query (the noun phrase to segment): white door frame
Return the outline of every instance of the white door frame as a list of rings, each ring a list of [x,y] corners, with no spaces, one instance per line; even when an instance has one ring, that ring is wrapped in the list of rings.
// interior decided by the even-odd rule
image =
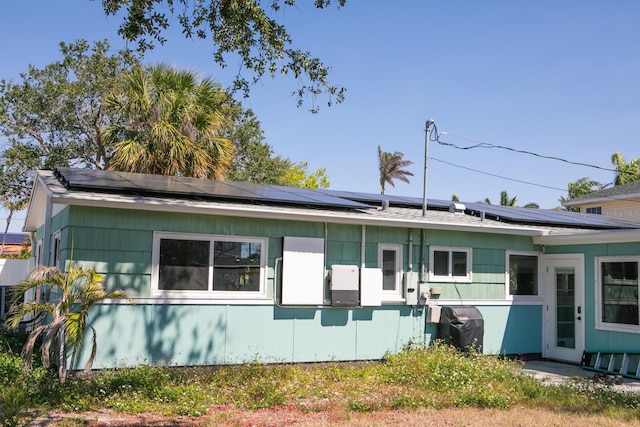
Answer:
[[[585,346],[585,283],[584,254],[554,254],[552,255],[543,255],[543,281],[545,289],[543,312],[543,335],[542,357],[572,362],[580,362]],[[553,269],[557,267],[565,267],[574,268],[575,274],[575,304],[574,308],[575,328],[575,343],[574,348],[558,347],[556,343],[556,301],[557,297],[556,290],[556,277]]]

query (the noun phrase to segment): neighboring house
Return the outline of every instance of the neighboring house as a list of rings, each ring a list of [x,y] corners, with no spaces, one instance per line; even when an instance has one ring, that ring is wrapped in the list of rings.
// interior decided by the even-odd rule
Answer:
[[[3,238],[5,243],[2,252],[2,256],[11,256],[20,255],[25,248],[26,248],[30,238],[29,234],[21,233],[7,233],[5,234],[0,234],[0,245],[2,244]]]
[[[601,216],[576,213],[430,200],[426,217],[422,216],[422,199],[346,192],[292,188],[117,172],[59,168],[54,172],[38,171],[25,222],[25,231],[35,232],[34,263],[64,267],[71,263],[94,267],[104,275],[107,289],[122,289],[135,298],[135,305],[112,300],[93,309],[88,323],[97,330],[98,344],[95,368],[142,364],[200,365],[251,362],[305,362],[379,359],[412,343],[428,344],[438,336],[438,307],[466,305],[477,307],[484,321],[483,346],[484,353],[525,354],[575,362],[580,361],[583,350],[637,351],[640,346],[640,322],[638,310],[638,273],[640,261],[640,225]]]
[[[26,278],[30,267],[30,261],[27,259],[0,259],[0,319],[3,319],[5,315],[9,310],[16,297],[13,287],[18,283]]]
[[[562,202],[563,206],[574,210],[578,209],[580,213],[599,214],[618,219],[629,221],[640,222],[640,181],[629,183],[608,188],[594,192]]]
[[[4,318],[5,314],[9,311],[12,303],[15,299],[15,294],[11,288],[22,280],[26,279],[30,264],[28,259],[12,259],[0,258],[0,320]],[[24,233],[8,233],[0,235],[0,246],[4,238],[5,244],[2,253],[2,257],[20,255],[26,247],[26,243],[29,242],[30,236]]]

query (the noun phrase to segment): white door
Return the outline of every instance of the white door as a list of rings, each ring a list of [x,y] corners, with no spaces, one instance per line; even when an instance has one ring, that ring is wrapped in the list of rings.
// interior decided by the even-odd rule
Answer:
[[[584,256],[580,254],[569,254],[567,255],[548,255],[544,257],[545,262],[544,271],[546,285],[545,310],[545,343],[543,351],[543,357],[573,362],[580,362],[584,348],[585,325],[584,310]]]

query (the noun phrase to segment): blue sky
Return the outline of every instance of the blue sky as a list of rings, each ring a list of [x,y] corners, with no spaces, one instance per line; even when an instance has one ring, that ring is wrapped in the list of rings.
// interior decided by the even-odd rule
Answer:
[[[423,185],[425,120],[434,119],[443,141],[468,147],[472,140],[609,168],[612,153],[621,152],[628,161],[639,156],[637,125],[640,113],[640,1],[543,0],[529,1],[416,1],[348,0],[345,8],[313,9],[311,0],[299,0],[295,8],[285,8],[275,16],[287,26],[297,47],[311,52],[333,68],[329,80],[347,88],[345,102],[311,115],[305,108],[298,108],[291,94],[298,86],[288,77],[265,78],[242,103],[255,111],[269,143],[277,153],[297,161],[308,161],[310,169],[326,167],[332,189],[378,193],[377,144],[387,151],[399,151],[415,163],[408,168],[415,174],[409,185],[398,181],[395,188],[387,186],[387,194],[422,197]],[[613,182],[613,172],[492,148],[461,150],[431,142],[429,146],[428,198],[449,200],[456,193],[462,201],[476,202],[488,197],[496,204],[503,189],[521,205],[536,201],[543,209],[558,206],[568,183],[586,176],[604,183]],[[91,41],[108,38],[115,49],[125,47],[117,32],[119,19],[103,15],[100,1],[78,0],[39,1],[4,0],[0,10],[0,78],[15,79],[31,64],[42,67],[60,58],[58,42],[83,38]],[[234,63],[223,71],[212,61],[210,45],[204,41],[185,40],[177,31],[170,31],[169,41],[146,56],[146,63],[163,62],[196,71],[229,86],[236,68]]]

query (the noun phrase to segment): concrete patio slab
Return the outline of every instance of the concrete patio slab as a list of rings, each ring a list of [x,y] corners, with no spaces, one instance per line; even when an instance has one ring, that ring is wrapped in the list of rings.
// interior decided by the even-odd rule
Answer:
[[[584,369],[578,365],[557,362],[545,360],[529,361],[523,366],[523,373],[530,375],[544,384],[560,384],[572,380],[584,378],[587,379],[594,379],[596,372]],[[612,386],[616,391],[640,393],[640,380],[624,378],[621,385],[615,384]]]

